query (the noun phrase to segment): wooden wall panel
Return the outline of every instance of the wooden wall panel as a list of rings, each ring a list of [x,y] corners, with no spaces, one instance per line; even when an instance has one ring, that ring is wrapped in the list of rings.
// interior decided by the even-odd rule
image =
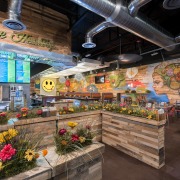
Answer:
[[[54,52],[62,54],[70,54],[71,52],[71,34],[67,31],[69,28],[69,21],[67,17],[66,16],[51,9],[40,5],[31,1],[24,1],[22,9],[22,13],[21,18],[23,23],[26,25],[27,29],[21,33],[24,33],[32,35],[38,38],[42,38],[53,41],[55,45],[55,49],[51,50]],[[0,27],[0,31],[5,31],[7,34],[7,38],[3,39],[0,38],[0,42],[8,43],[11,44],[15,44],[19,46],[24,46],[37,49],[44,50],[48,51],[49,49],[45,47],[36,46],[28,44],[22,43],[16,43],[11,40],[11,34],[14,32],[11,30],[6,28],[0,23]],[[1,22],[6,19],[8,18],[8,13],[6,13],[0,12],[0,22]]]
[[[113,113],[109,113],[104,112],[102,115],[102,141],[107,144],[125,153],[158,169],[162,167],[165,163],[164,139],[164,126],[162,125],[156,125],[143,123],[139,121],[139,122],[135,121],[129,117],[124,118],[123,116],[120,116]],[[138,118],[141,119],[143,118]]]

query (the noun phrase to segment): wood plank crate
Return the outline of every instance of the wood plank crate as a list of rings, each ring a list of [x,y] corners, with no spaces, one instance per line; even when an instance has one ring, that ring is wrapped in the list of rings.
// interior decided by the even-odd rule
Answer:
[[[107,144],[133,157],[134,157],[143,162],[158,169],[162,167],[165,163],[165,158],[164,137],[164,127],[165,121],[159,122],[138,117],[138,118],[125,115],[121,115],[109,112],[102,112],[102,141]],[[134,119],[138,119],[137,121]]]

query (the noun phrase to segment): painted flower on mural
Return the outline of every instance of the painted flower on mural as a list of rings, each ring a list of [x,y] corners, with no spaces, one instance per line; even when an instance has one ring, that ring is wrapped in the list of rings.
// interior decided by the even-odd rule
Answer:
[[[174,69],[168,69],[167,72],[168,77],[169,76],[173,76],[174,75],[173,70]]]

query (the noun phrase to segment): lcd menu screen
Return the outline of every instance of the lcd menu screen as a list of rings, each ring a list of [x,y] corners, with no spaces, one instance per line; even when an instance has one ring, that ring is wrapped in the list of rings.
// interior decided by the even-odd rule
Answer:
[[[0,81],[1,83],[5,82],[14,83],[15,81],[15,61],[11,60],[7,60],[9,59],[5,57],[1,57],[0,60]]]
[[[20,60],[16,60],[16,83],[30,83],[30,62],[28,62]]]

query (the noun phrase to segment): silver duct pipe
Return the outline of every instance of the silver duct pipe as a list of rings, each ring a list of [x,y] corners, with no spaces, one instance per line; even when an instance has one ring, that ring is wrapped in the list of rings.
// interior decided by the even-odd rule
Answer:
[[[21,21],[21,12],[23,0],[11,0],[9,10],[9,15],[8,13],[9,19],[3,21],[2,24],[6,27],[12,30],[18,31],[22,31],[26,29],[26,27]]]
[[[171,46],[172,44],[176,44],[174,37],[172,37],[164,33],[152,24],[145,21],[142,18],[138,17],[133,18],[133,17],[129,15],[127,6],[125,5],[123,0],[74,0],[70,0],[73,2],[88,9],[93,12],[103,17],[108,21],[115,25],[140,37],[167,50],[167,51],[171,51],[175,49],[175,45]]]
[[[131,1],[128,6],[129,12],[130,15],[134,17],[137,16],[138,10],[143,6],[151,1],[152,0],[131,0]]]
[[[106,29],[106,28],[113,27],[115,26],[109,22],[105,21],[104,21],[99,24],[90,29],[86,34],[85,41],[86,42],[81,45],[85,48],[93,48],[97,46],[95,45],[97,44],[93,43],[93,36],[94,36],[100,32]]]
[[[170,10],[176,9],[180,8],[180,1],[178,0],[164,0],[163,5],[164,8]]]

